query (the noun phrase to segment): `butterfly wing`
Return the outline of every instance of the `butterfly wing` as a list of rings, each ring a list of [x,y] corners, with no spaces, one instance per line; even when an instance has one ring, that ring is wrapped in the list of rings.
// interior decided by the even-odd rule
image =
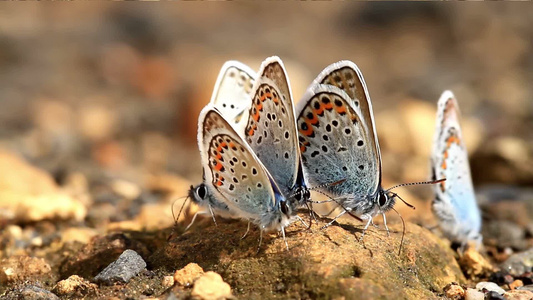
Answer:
[[[243,121],[243,113],[248,112],[249,102],[249,95],[257,75],[253,70],[243,63],[236,61],[227,61],[220,70],[210,102],[229,120],[240,125],[236,127],[244,127]]]
[[[199,118],[198,139],[204,170],[204,181],[213,197],[224,203],[241,217],[256,220],[260,219],[262,213],[271,211],[277,206],[279,199],[277,186],[270,175],[248,145],[225,119],[218,110],[211,105],[207,105],[202,111]]]
[[[299,167],[301,163],[300,154],[298,150],[298,138],[293,104],[289,81],[282,62],[278,57],[270,57],[263,62],[260,69],[260,76],[252,90],[252,103],[245,132],[246,140],[276,181],[285,195],[289,195],[295,185],[298,178]]]
[[[446,181],[434,186],[436,197],[433,203],[433,208],[440,221],[444,231],[455,240],[462,241],[474,238],[479,233],[481,226],[481,219],[479,209],[476,202],[470,171],[467,152],[459,123],[459,111],[457,102],[454,96],[450,91],[445,91],[439,100],[435,134],[431,159],[433,178],[446,178]]]
[[[330,65],[324,69],[314,81],[315,84],[323,84],[335,86],[346,92],[352,101],[354,109],[359,112],[362,117],[363,123],[369,133],[371,146],[374,148],[374,152],[378,154],[375,158],[379,167],[381,177],[381,156],[373,114],[372,106],[367,87],[362,74],[357,65],[350,61],[344,60]]]
[[[300,105],[297,121],[299,133],[299,142],[303,163],[306,168],[306,175],[310,183],[316,186],[323,186],[322,190],[335,197],[350,195],[354,196],[357,200],[367,199],[375,194],[379,168],[378,161],[374,158],[377,154],[374,147],[369,146],[373,139],[373,135],[364,124],[363,118],[353,106],[353,101],[346,92],[334,86],[328,85],[315,85],[315,87],[307,91]],[[341,180],[346,180],[339,184],[327,186],[328,183],[335,182]],[[373,201],[361,201],[360,205],[371,205]]]

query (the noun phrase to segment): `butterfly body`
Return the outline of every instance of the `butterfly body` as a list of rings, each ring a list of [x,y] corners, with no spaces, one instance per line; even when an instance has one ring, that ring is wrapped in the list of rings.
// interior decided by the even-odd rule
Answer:
[[[453,241],[464,244],[471,240],[475,241],[479,244],[481,240],[481,217],[476,200],[469,167],[467,151],[463,139],[459,121],[459,111],[457,101],[451,92],[445,91],[439,100],[435,135],[431,160],[432,174],[433,178],[446,177],[446,181],[434,186],[435,196],[432,206],[434,212],[438,218],[441,228],[446,236]]]

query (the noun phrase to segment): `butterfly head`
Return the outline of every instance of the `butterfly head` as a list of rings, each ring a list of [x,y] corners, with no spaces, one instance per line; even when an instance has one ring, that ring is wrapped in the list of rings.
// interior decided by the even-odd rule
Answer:
[[[189,190],[189,196],[192,200],[193,201],[198,204],[203,203],[209,199],[207,186],[203,183],[202,183],[195,186],[191,186]]]
[[[388,212],[395,204],[396,200],[397,194],[381,188],[379,188],[377,195],[375,199],[375,205],[374,203],[375,213],[376,215]]]

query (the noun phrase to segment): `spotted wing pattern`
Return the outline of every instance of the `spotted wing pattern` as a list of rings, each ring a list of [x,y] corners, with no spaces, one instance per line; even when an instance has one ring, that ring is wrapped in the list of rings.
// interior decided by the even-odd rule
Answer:
[[[273,183],[269,174],[250,148],[216,109],[209,105],[202,112],[200,117],[201,123],[199,130],[199,139],[201,146],[202,161],[204,161],[205,181],[212,190],[216,198],[224,202],[242,218],[259,219],[262,212],[271,211],[276,204]]]
[[[459,124],[459,114],[457,102],[451,92],[445,91],[439,100],[436,130],[431,163],[434,178],[446,178],[446,181],[434,186],[436,197],[433,203],[433,210],[439,218],[444,232],[454,240],[463,241],[473,238],[479,233],[481,226],[481,219],[475,196],[469,167],[467,151],[463,141],[462,133]]]
[[[314,84],[322,84],[331,85],[339,88],[346,92],[351,100],[352,106],[361,116],[362,122],[369,134],[369,142],[371,146],[377,154],[373,159],[377,160],[380,175],[379,182],[376,182],[376,189],[381,180],[381,158],[379,144],[374,122],[372,106],[366,83],[360,70],[353,62],[344,60],[330,65],[324,69],[314,81]]]
[[[246,124],[241,125],[243,118],[246,119],[245,113],[247,113],[249,106],[249,95],[251,91],[257,75],[253,70],[244,64],[237,61],[227,61],[221,69],[215,85],[211,100],[211,102],[222,114],[226,119],[239,125],[238,128],[242,127]]]
[[[315,186],[320,186],[345,179],[342,183],[321,188],[333,196],[352,195],[360,199],[366,199],[375,194],[378,178],[379,166],[374,158],[377,154],[374,148],[367,145],[373,140],[372,133],[364,126],[362,117],[354,107],[353,103],[347,93],[337,87],[326,85],[317,85],[308,91],[301,102],[302,106],[297,118],[297,124],[299,132],[299,145],[308,180]]]
[[[277,56],[266,59],[260,69],[260,77],[254,86],[252,94],[252,104],[245,132],[245,136],[247,141],[278,184],[285,195],[289,195],[296,182],[298,169],[300,163],[300,154],[298,150],[298,140],[295,122],[294,109],[288,81],[283,65]]]

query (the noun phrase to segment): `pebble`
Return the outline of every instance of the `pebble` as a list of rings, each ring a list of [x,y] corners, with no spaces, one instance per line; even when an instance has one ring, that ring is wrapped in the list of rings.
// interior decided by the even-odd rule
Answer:
[[[485,299],[488,300],[506,300],[503,295],[498,293],[499,292],[493,291],[489,291],[489,292],[485,294]]]
[[[48,274],[51,272],[51,267],[44,259],[26,256],[21,256],[19,257],[12,257],[0,260],[0,283],[4,284],[8,283],[21,281],[26,280],[32,277],[37,276]]]
[[[18,287],[12,290],[8,291],[2,295],[1,299],[10,299],[17,300],[21,299],[28,300],[59,300],[60,298],[53,293],[39,286],[30,284],[22,287]]]
[[[479,291],[475,289],[468,288],[465,293],[465,300],[484,300],[485,296],[484,293]]]
[[[490,292],[491,291],[497,292],[498,294],[503,295],[505,292],[505,290],[500,287],[495,283],[491,282],[480,282],[476,284],[476,289],[480,290],[478,291],[483,291],[485,290]]]
[[[513,282],[509,284],[509,288],[512,290],[517,289],[515,288],[522,287],[524,285],[522,280],[514,280]]]
[[[500,268],[505,271],[514,276],[519,276],[525,273],[533,271],[533,248],[529,249],[529,250],[511,255],[505,262],[500,265]]]
[[[162,280],[162,286],[166,287],[166,288],[170,287],[174,285],[175,281],[173,276],[164,276]]]
[[[516,289],[520,290],[525,290],[533,292],[533,284],[528,284],[530,285],[525,285]]]
[[[195,281],[191,295],[194,298],[209,300],[224,299],[232,297],[231,291],[231,287],[227,283],[223,281],[222,277],[218,274],[212,271],[208,271]]]
[[[513,290],[506,292],[504,295],[505,299],[510,300],[529,300],[533,299],[533,292],[526,290]]]
[[[463,299],[465,295],[465,291],[461,286],[454,282],[455,283],[448,284],[444,289],[445,294],[448,299],[460,300]]]
[[[182,286],[189,286],[198,278],[204,274],[204,271],[198,264],[194,263],[190,263],[181,269],[176,271],[174,275],[174,278],[175,282]]]
[[[481,277],[485,277],[489,275],[493,272],[493,268],[490,262],[489,262],[473,247],[468,247],[460,257],[459,263],[466,275],[471,278]]]
[[[79,297],[83,297],[89,294],[96,293],[98,286],[77,275],[72,275],[66,279],[58,282],[53,289],[53,292],[58,295],[71,297],[75,296]]]
[[[115,282],[121,282],[125,283],[135,276],[140,272],[146,267],[146,262],[135,251],[128,249],[123,252],[116,261],[109,265],[93,279],[98,282],[102,282],[108,284],[112,284]]]

